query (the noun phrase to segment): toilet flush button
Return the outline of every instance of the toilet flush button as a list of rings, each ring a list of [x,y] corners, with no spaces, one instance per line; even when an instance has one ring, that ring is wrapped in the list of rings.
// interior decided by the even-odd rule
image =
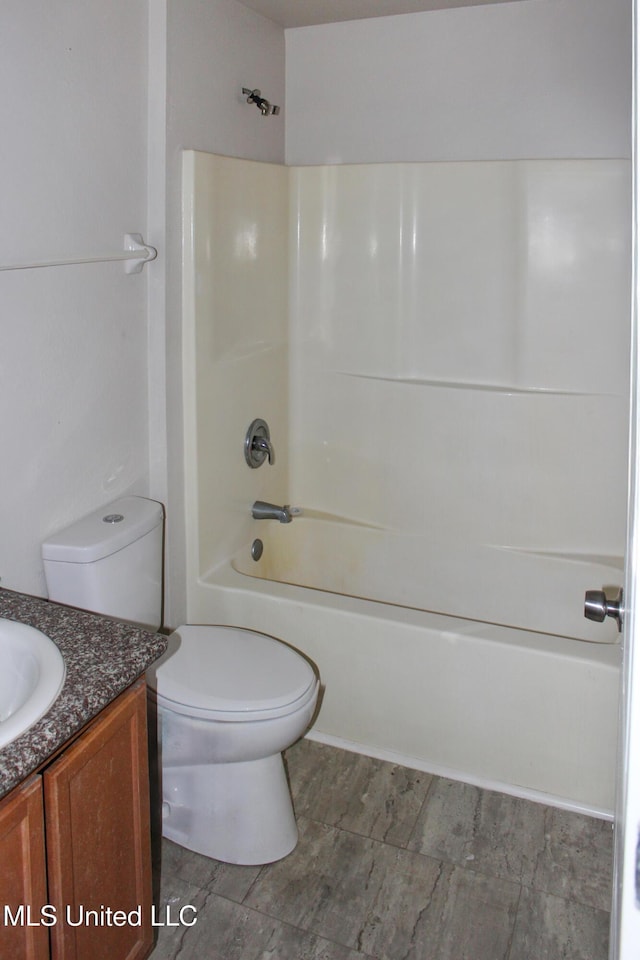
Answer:
[[[118,523],[124,520],[124,515],[120,514],[108,514],[102,518],[104,523],[109,523],[113,524]]]

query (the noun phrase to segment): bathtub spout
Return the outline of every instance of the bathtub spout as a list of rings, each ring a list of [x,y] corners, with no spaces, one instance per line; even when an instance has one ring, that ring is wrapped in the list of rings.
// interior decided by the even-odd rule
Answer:
[[[257,501],[253,504],[252,511],[252,517],[259,520],[266,519],[275,519],[282,523],[289,523],[293,518],[288,505],[283,506],[279,506],[269,503],[261,501]]]

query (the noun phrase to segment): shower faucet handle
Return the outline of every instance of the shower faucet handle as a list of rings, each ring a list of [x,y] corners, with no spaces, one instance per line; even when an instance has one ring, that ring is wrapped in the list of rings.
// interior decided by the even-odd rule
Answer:
[[[255,419],[250,425],[245,436],[244,447],[245,460],[250,467],[255,469],[263,464],[266,458],[271,466],[275,461],[275,453],[273,445],[270,438],[270,432],[267,422],[261,419]]]
[[[263,437],[254,437],[252,444],[252,450],[254,453],[259,452],[266,453],[270,466],[275,462],[275,453],[270,439]]]

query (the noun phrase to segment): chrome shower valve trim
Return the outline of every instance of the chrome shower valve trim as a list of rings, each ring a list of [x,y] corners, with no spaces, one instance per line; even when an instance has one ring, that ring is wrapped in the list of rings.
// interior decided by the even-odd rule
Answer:
[[[260,467],[267,458],[270,465],[274,464],[275,460],[275,452],[270,437],[270,432],[267,422],[259,418],[252,421],[247,430],[244,443],[244,452],[245,460],[250,467],[254,469]]]

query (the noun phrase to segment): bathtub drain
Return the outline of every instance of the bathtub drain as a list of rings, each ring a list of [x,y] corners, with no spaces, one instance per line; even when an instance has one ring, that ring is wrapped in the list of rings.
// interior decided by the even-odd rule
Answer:
[[[261,557],[263,552],[263,542],[259,539],[255,539],[252,544],[251,549],[251,555],[254,561],[258,561]]]

